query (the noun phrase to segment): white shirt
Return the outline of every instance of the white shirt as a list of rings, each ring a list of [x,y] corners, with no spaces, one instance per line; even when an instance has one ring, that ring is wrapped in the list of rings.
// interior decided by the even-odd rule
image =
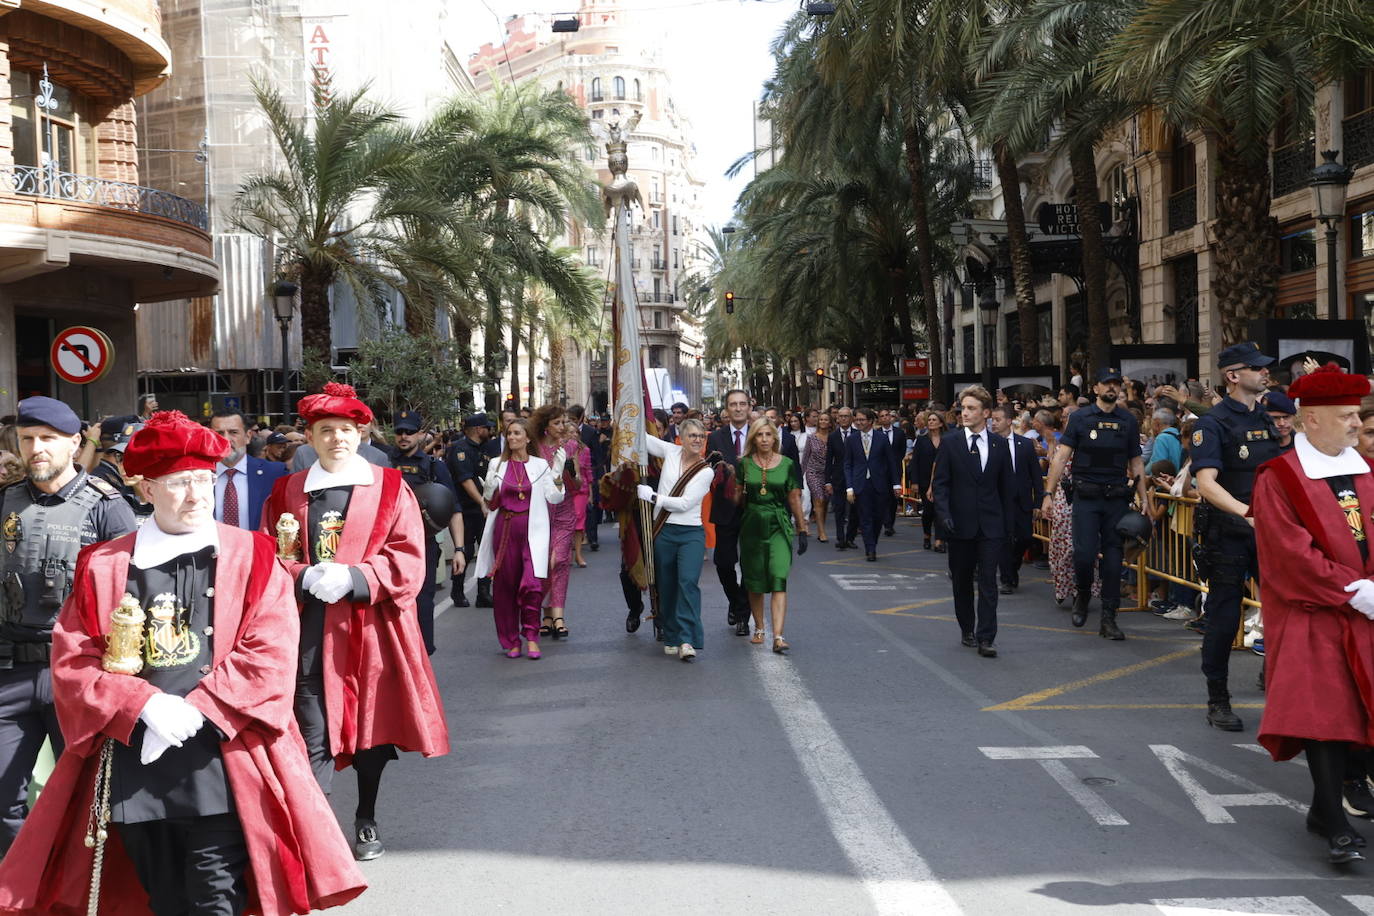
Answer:
[[[230,483],[230,477],[226,472],[231,469],[236,472],[232,478],[232,485],[236,488],[239,511],[238,527],[247,529],[249,524],[247,471],[248,465],[248,457],[246,451],[236,464],[228,467],[220,463],[216,463],[215,496],[215,509],[214,514],[216,521],[223,522],[222,513],[226,488]]]
[[[670,496],[681,475],[685,451],[683,447],[652,437],[646,439],[649,453],[663,460],[660,474],[655,507],[669,512],[665,523],[686,526],[702,526],[701,505],[713,479],[713,471],[706,465],[695,474],[679,497]]]
[[[349,462],[341,469],[333,472],[325,470],[318,460],[309,467],[303,489],[308,492],[343,486],[365,486],[374,483],[372,465],[365,459],[355,454]]]
[[[190,532],[179,534],[168,534],[161,529],[154,518],[150,518],[137,531],[131,562],[138,569],[148,569],[161,565],[179,556],[195,552],[212,545],[217,553],[220,545],[217,526],[211,522]]]
[[[988,459],[989,444],[987,427],[980,432],[975,432],[965,427],[966,440],[965,448],[971,448],[971,443],[974,439],[978,439],[978,445],[980,465],[982,470],[986,470]]]
[[[1298,432],[1294,437],[1296,453],[1304,473],[1309,479],[1321,479],[1345,475],[1353,476],[1369,473],[1369,467],[1362,456],[1352,447],[1347,447],[1335,456],[1326,455],[1315,448],[1304,433]]]

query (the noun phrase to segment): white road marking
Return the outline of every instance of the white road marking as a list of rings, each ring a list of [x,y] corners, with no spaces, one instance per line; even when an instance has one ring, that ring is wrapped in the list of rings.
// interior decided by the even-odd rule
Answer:
[[[1086,746],[1063,746],[1031,747],[980,747],[981,752],[991,760],[1034,760],[1101,826],[1126,826],[1130,823],[1097,793],[1078,779],[1062,760],[1067,759],[1094,759],[1099,756]]]
[[[939,574],[910,575],[897,573],[833,573],[829,576],[839,587],[847,591],[859,591],[880,590],[887,591],[910,587],[920,581],[933,580],[941,578]]]
[[[937,881],[931,869],[883,805],[859,767],[790,664],[767,653],[752,653],[753,661],[767,695],[835,837],[859,877],[880,916],[931,916],[963,912],[948,891]]]
[[[1328,916],[1327,912],[1300,895],[1281,897],[1191,898],[1159,899],[1150,901],[1166,916],[1211,916],[1211,914],[1231,916],[1270,916],[1275,913],[1281,916]]]
[[[1170,745],[1150,745],[1151,750],[1179,784],[1182,790],[1208,823],[1219,824],[1236,823],[1226,809],[1230,807],[1253,806],[1281,806],[1290,808],[1300,813],[1306,813],[1307,806],[1280,794],[1266,791],[1256,783]],[[1188,765],[1197,768],[1248,790],[1247,794],[1214,794],[1207,791],[1188,770]]]
[[[1374,916],[1374,896],[1362,895],[1347,895],[1343,899],[1367,916]]]
[[[1233,746],[1241,749],[1254,752],[1264,756],[1269,757],[1270,755],[1269,751],[1260,745],[1251,743],[1238,743]],[[1283,762],[1295,765],[1307,769],[1305,759],[1293,758]]]

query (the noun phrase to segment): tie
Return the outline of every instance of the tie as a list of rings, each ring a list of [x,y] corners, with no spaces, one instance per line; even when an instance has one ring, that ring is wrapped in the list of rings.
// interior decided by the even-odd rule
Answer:
[[[976,433],[970,437],[970,451],[974,459],[979,465],[981,470],[981,459],[978,444],[980,438]]]
[[[238,471],[230,467],[225,473],[226,479],[222,512],[222,523],[229,526],[239,527],[239,502],[237,489],[234,483],[234,476]]]
[[[734,433],[735,457],[738,458],[742,451],[742,435],[741,431],[737,429]]]
[[[1013,472],[1015,472],[1015,461],[1014,457],[1015,451],[1015,434],[1013,433],[1008,438],[1008,442],[1009,448],[1008,452],[1009,458]]]

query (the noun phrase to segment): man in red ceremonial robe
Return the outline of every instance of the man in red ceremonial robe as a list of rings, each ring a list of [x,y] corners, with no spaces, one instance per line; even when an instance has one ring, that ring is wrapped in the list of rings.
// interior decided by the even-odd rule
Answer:
[[[1298,379],[1288,391],[1298,401],[1304,432],[1296,435],[1293,449],[1259,467],[1251,506],[1260,564],[1266,572],[1260,588],[1265,621],[1267,691],[1258,739],[1275,760],[1287,760],[1305,751],[1315,790],[1307,824],[1309,830],[1327,837],[1331,862],[1341,864],[1361,859],[1365,839],[1352,829],[1342,804],[1342,782],[1349,753],[1374,745],[1374,563],[1368,540],[1374,503],[1374,475],[1368,462],[1354,449],[1360,427],[1359,404],[1370,389],[1368,380],[1330,365]]]
[[[263,531],[290,540],[282,521],[299,532],[296,544],[288,547],[287,569],[297,583],[301,624],[297,671],[296,714],[318,782],[328,792],[334,771],[352,763],[359,782],[352,848],[358,860],[374,859],[384,852],[374,813],[382,771],[399,749],[433,757],[449,752],[448,732],[442,704],[418,624],[416,598],[425,578],[425,533],[417,502],[397,470],[372,465],[357,454],[361,426],[372,421],[372,413],[349,386],[330,382],[321,394],[304,397],[297,407],[319,458],[307,469],[278,480],[263,510]]]
[[[249,911],[274,916],[345,904],[366,889],[323,794],[311,777],[309,760],[293,715],[296,616],[291,605],[291,579],[274,557],[275,544],[258,534],[214,522],[214,466],[225,450],[223,439],[176,412],[156,413],[128,444],[124,461],[130,473],[144,476],[155,512],[138,532],[83,549],[78,559],[74,590],[57,619],[52,646],[53,696],[67,746],[37,804],[0,868],[0,909],[58,916],[87,912],[94,868],[103,845],[97,912],[117,916],[195,912],[231,916]],[[117,607],[127,640],[108,643]],[[92,803],[97,791],[110,820],[92,818]]]

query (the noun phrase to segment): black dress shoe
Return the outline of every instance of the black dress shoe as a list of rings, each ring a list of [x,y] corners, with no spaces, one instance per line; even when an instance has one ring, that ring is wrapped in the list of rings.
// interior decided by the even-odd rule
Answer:
[[[466,608],[470,606],[470,603],[464,594],[460,593],[453,601],[454,607],[462,608]]]
[[[847,549],[847,545],[845,541],[841,539],[837,539],[835,542],[835,550],[843,550]]]
[[[729,626],[734,626],[738,625],[741,619],[741,614],[737,608],[732,607],[728,609],[727,616],[727,622]]]
[[[1305,822],[1307,831],[1311,833],[1329,837],[1328,831],[1318,818],[1309,810]],[[1364,836],[1348,826],[1339,832],[1351,837],[1355,848],[1361,849],[1366,848],[1367,842]]]
[[[1074,601],[1071,619],[1072,626],[1081,628],[1085,625],[1091,598],[1091,593],[1085,591],[1077,594]]]
[[[628,633],[635,633],[639,628],[641,621],[640,613],[636,611],[630,611],[626,618],[625,626]]]
[[[884,535],[888,537],[895,536],[895,528],[889,527],[884,529]]]
[[[947,547],[942,543],[934,547],[934,552],[938,553],[943,554],[947,552]]]
[[[1002,584],[999,588],[999,594],[1004,595],[1009,595],[1014,592],[1014,588],[1010,585],[1006,584]]]
[[[978,642],[977,651],[978,655],[982,657],[993,658],[997,657],[997,651],[990,641],[983,640]]]
[[[599,543],[589,543],[589,547],[592,552],[599,552]]]
[[[932,547],[932,542],[930,537],[925,537],[923,540],[923,549],[929,551]]]
[[[1334,864],[1346,864],[1364,859],[1364,855],[1357,848],[1358,844],[1353,832],[1343,832],[1328,839],[1329,849],[1329,861]]]
[[[736,626],[734,632],[736,636],[745,636],[749,635],[749,621],[747,618],[739,621]]]
[[[866,560],[870,562],[876,562],[878,558],[876,552],[869,552],[866,556]]]
[[[961,644],[963,647],[974,648],[978,645],[973,633],[964,633],[961,639]]]

